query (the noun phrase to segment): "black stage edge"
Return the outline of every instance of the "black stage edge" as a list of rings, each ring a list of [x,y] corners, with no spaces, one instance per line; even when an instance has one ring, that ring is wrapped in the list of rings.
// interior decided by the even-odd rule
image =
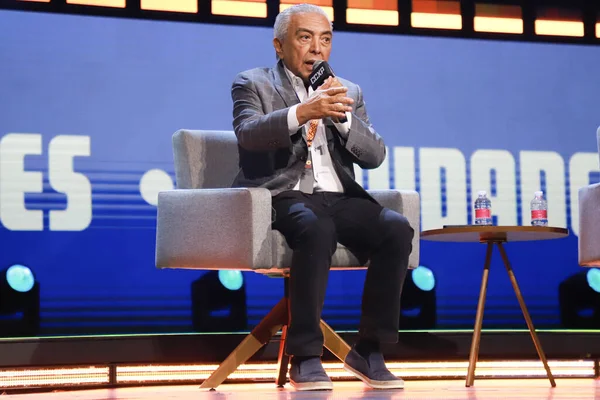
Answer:
[[[352,32],[412,35],[427,37],[448,37],[481,40],[493,40],[525,42],[591,45],[600,45],[600,40],[594,36],[596,17],[600,12],[600,3],[593,0],[524,0],[460,0],[463,19],[463,28],[458,30],[433,28],[415,28],[410,25],[410,0],[399,0],[400,25],[396,26],[368,25],[347,23],[346,18],[347,1],[343,0],[333,0],[335,18],[335,30]],[[138,1],[128,0],[125,8],[79,5],[56,0],[47,3],[16,0],[0,0],[0,9],[18,11],[79,15],[95,17],[104,17],[214,24],[225,25],[254,26],[272,28],[280,0],[268,0],[268,18],[262,18],[216,15],[211,14],[209,0],[199,0],[199,13],[193,13],[141,10]],[[523,8],[524,34],[517,34],[478,32],[474,31],[471,17],[476,4],[482,3],[519,5]],[[537,7],[555,7],[564,8],[585,14],[584,24],[585,33],[583,37],[536,35],[534,29]]]
[[[239,344],[245,335],[244,333],[223,333],[219,334],[182,334],[126,335],[0,339],[0,368],[7,368],[79,365],[103,365],[151,363],[156,364],[209,363],[219,364]],[[387,361],[439,361],[468,360],[472,331],[460,331],[400,332],[398,343],[383,346]],[[538,334],[548,359],[600,359],[600,331],[549,331],[539,330]],[[482,331],[479,360],[533,360],[538,358],[528,330],[513,331]],[[249,362],[276,362],[280,336],[276,336],[253,357]],[[340,332],[341,336],[351,345],[357,338],[357,332]],[[323,359],[334,361],[333,356],[325,349]]]

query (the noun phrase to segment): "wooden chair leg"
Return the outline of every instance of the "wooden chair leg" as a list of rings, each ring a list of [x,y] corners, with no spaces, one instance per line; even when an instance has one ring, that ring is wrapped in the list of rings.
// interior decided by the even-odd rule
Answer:
[[[539,357],[542,362],[547,374],[549,380],[552,387],[556,387],[556,384],[540,342],[536,332],[531,318],[523,298],[514,273],[509,262],[505,249],[501,243],[497,243],[499,249],[512,285],[528,327],[535,347]]]
[[[276,382],[277,386],[283,387],[287,381],[287,377],[288,367],[290,357],[285,353],[285,349],[287,338],[287,324],[282,327],[281,341],[280,342],[278,358],[278,366]]]
[[[324,346],[341,361],[344,362],[345,359],[350,350],[350,346],[326,323],[321,319],[320,324],[324,337]]]
[[[265,344],[288,322],[288,299],[284,297],[251,332],[244,339],[207,379],[201,384],[200,388],[207,389],[214,389],[227,379],[227,377],[259,350]]]
[[[489,242],[487,246],[486,256],[479,297],[475,323],[471,345],[466,383],[466,387],[472,386],[474,382],[475,371],[478,358],[484,310],[489,272],[493,247],[493,243]]]

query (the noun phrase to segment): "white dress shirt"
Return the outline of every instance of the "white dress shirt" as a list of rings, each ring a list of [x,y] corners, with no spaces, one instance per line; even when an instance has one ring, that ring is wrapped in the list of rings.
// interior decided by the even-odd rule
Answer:
[[[343,192],[344,190],[340,180],[334,168],[332,160],[327,145],[327,140],[323,121],[319,120],[316,133],[311,147],[308,149],[311,153],[312,164],[315,181],[313,191]],[[285,71],[300,101],[303,102],[315,93],[309,85],[308,94],[302,79],[296,76],[285,67]],[[298,105],[294,105],[289,110],[287,117],[288,126],[290,135],[297,131],[300,127],[297,117],[296,112]],[[352,114],[346,111],[347,122],[341,123],[334,123],[338,131],[343,134],[347,134],[350,128]],[[293,190],[299,190],[300,183],[298,182]],[[308,132],[310,121],[305,124],[307,133]]]

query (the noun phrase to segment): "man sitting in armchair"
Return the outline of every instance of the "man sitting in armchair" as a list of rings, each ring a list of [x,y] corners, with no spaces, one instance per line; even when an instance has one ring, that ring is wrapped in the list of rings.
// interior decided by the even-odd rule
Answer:
[[[403,388],[404,382],[387,369],[380,348],[382,342],[397,342],[401,291],[406,274],[414,231],[404,216],[377,203],[354,179],[354,163],[367,170],[378,167],[386,156],[385,144],[370,122],[360,86],[340,78],[329,78],[316,92],[309,86],[308,79],[315,61],[328,61],[332,47],[332,25],[324,11],[316,6],[303,4],[291,7],[279,14],[275,22],[273,43],[278,60],[274,68],[259,68],[239,73],[232,86],[234,129],[239,145],[240,170],[234,182],[234,187],[263,187],[271,190],[274,217],[272,227],[283,234],[293,254],[290,270],[289,291],[290,320],[285,351],[291,358],[290,381],[297,390],[333,389],[332,383],[322,366],[323,337],[320,324],[331,260],[338,242],[347,247],[363,263],[370,261],[364,286],[358,341],[345,359],[344,368],[374,388]]]

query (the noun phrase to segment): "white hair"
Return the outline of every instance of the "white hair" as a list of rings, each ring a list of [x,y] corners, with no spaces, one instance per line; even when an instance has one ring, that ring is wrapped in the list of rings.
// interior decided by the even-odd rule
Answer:
[[[283,42],[286,37],[291,18],[294,15],[304,13],[317,13],[322,15],[326,17],[330,24],[332,31],[333,29],[333,25],[325,11],[320,7],[315,5],[309,4],[298,4],[293,6],[286,9],[277,15],[274,26],[274,37]]]

